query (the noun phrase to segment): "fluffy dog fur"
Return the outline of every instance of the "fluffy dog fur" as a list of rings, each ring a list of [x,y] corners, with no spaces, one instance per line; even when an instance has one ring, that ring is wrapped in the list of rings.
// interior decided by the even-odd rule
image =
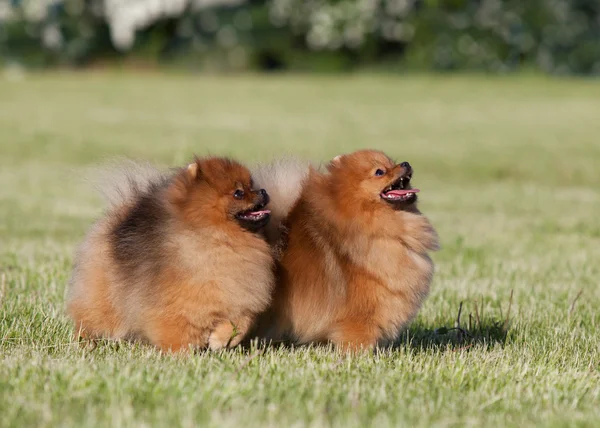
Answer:
[[[435,267],[427,253],[438,248],[437,234],[428,220],[415,206],[417,189],[410,190],[411,167],[406,163],[397,165],[381,151],[361,151],[336,157],[322,173],[300,163],[295,168],[284,166],[286,171],[306,171],[303,175],[295,172],[290,176],[280,172],[277,164],[260,168],[255,174],[258,183],[273,195],[287,195],[281,200],[273,199],[281,225],[273,224],[272,228],[285,232],[269,236],[271,244],[282,249],[277,269],[277,282],[272,307],[263,317],[257,334],[272,340],[290,339],[298,343],[330,341],[344,349],[370,348],[392,342],[415,316],[428,292]],[[302,189],[291,194],[284,189]]]
[[[236,161],[220,158],[198,159],[187,168],[168,175],[130,163],[122,181],[107,193],[111,204],[106,215],[94,225],[76,254],[75,265],[68,296],[68,312],[75,323],[76,335],[89,338],[107,337],[121,339],[136,339],[152,343],[163,350],[179,351],[192,347],[217,349],[238,344],[254,321],[256,315],[266,309],[269,303],[274,282],[271,249],[262,236],[256,232],[268,222],[269,212],[263,208],[268,202],[268,195],[262,190],[253,190],[250,172]]]

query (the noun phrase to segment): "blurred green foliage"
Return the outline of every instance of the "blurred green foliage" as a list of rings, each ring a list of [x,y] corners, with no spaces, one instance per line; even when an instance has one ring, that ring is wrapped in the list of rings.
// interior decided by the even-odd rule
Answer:
[[[503,72],[525,68],[536,68],[554,74],[600,75],[600,0],[251,0],[0,0],[0,62],[31,67],[66,66],[84,66],[125,61],[141,64],[175,64],[201,69],[224,70],[267,70],[280,69],[334,71],[370,68],[396,70],[471,70]]]

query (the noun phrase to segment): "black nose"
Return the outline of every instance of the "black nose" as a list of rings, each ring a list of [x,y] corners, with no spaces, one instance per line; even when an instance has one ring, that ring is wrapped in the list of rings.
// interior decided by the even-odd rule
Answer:
[[[399,165],[402,167],[407,168],[407,169],[411,167],[410,163],[405,161],[406,162],[403,162]]]
[[[268,194],[266,190],[264,189],[260,189],[258,192],[261,196],[263,198],[263,202],[265,205],[269,203],[270,199]]]

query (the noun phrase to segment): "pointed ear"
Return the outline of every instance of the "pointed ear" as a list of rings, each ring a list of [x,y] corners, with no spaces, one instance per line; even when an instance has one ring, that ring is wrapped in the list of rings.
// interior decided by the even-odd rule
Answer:
[[[192,180],[196,180],[201,178],[202,172],[200,167],[200,163],[198,158],[195,158],[194,162],[190,163],[187,167],[187,171],[189,175],[189,176]]]
[[[197,177],[198,167],[197,163],[195,162],[188,165],[187,170],[191,177],[195,179]]]
[[[338,155],[333,158],[327,166],[327,169],[330,171],[335,168],[339,168],[341,166],[343,155]]]

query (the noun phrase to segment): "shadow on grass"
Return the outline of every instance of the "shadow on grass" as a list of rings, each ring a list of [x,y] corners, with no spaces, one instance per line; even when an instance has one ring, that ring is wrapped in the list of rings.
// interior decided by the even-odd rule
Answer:
[[[504,321],[497,321],[490,320],[472,328],[440,327],[434,329],[423,326],[413,326],[391,345],[379,349],[383,350],[411,349],[419,352],[434,350],[441,352],[453,352],[465,350],[475,346],[480,347],[490,348],[499,344],[504,345],[507,339],[507,332],[504,328]],[[242,343],[242,347],[246,353],[257,350],[287,350],[317,348],[334,350],[333,345],[326,343],[294,344],[290,341],[266,342],[256,338],[249,342]]]
[[[411,349],[418,352],[423,351],[436,350],[440,352],[453,352],[468,349],[475,346],[480,347],[490,348],[499,344],[505,345],[508,335],[513,295],[511,290],[510,298],[506,315],[502,314],[502,310],[497,316],[484,317],[483,310],[483,303],[474,302],[471,306],[474,312],[463,315],[463,301],[458,307],[456,319],[452,326],[440,326],[436,328],[429,328],[423,325],[414,324],[393,343],[379,349]],[[268,342],[256,338],[244,341],[242,346],[245,351],[274,349],[285,350],[313,348],[334,348],[330,343],[314,343],[302,345],[294,344],[290,341]]]
[[[434,329],[426,328],[417,324],[410,327],[408,331],[394,344],[394,348],[409,346],[411,348],[424,351],[426,350],[455,351],[467,349],[476,346],[492,347],[498,344],[504,345],[507,341],[513,297],[513,291],[511,290],[506,314],[502,313],[501,305],[499,316],[485,317],[483,310],[483,302],[472,301],[470,307],[473,311],[466,314],[463,310],[463,301],[459,305],[456,318],[452,327],[442,326]]]
[[[393,346],[393,348],[402,348],[409,347],[418,351],[432,350],[447,351],[454,351],[467,349],[476,346],[492,347],[498,344],[504,345],[507,339],[507,331],[504,327],[504,321],[487,320],[480,325],[474,326],[472,328],[442,327],[432,329],[421,326],[412,326]]]

